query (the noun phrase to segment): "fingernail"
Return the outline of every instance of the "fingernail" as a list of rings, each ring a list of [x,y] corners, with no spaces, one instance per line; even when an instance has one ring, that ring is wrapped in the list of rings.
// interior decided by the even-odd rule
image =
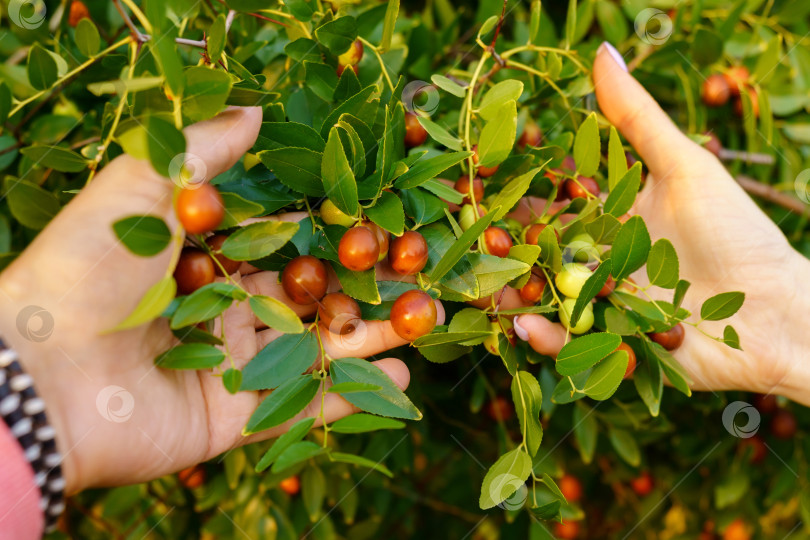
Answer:
[[[601,46],[605,48],[614,60],[625,72],[629,72],[628,68],[625,61],[623,57],[616,48],[609,43],[610,42],[604,41]]]
[[[529,335],[528,331],[521,326],[518,321],[519,316],[515,316],[513,320],[513,324],[516,335],[523,341],[529,341]]]

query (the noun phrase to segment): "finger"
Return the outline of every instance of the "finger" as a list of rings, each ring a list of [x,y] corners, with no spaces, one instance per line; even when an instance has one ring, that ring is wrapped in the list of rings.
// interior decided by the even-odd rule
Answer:
[[[601,110],[611,123],[616,126],[638,152],[656,180],[665,179],[675,169],[682,164],[683,154],[700,149],[708,156],[712,156],[684,135],[637,80],[629,74],[623,60],[617,51],[604,42],[599,48],[594,65],[593,76],[597,97]]]
[[[212,119],[194,124],[183,130],[187,141],[186,152],[202,160],[206,169],[206,180],[209,180],[229,169],[251,148],[257,138],[261,126],[262,114],[260,107],[234,107],[226,110]]]
[[[278,436],[286,432],[297,422],[305,418],[316,417],[314,427],[322,426],[322,420],[319,416],[321,409],[321,396],[319,392],[310,404],[293,418],[281,425],[243,439],[240,444],[245,444]],[[393,358],[386,358],[372,363],[383,371],[400,389],[405,390],[410,382],[410,374],[408,368],[401,360]],[[326,393],[324,400],[324,415],[328,423],[332,422],[359,411],[359,409],[344,399],[338,394]],[[332,385],[331,379],[326,379],[326,390]]]
[[[407,344],[408,342],[395,333],[390,321],[361,321],[352,332],[342,335],[336,332],[340,328],[333,328],[334,332],[321,323],[319,329],[325,352],[332,358],[354,357],[367,358]],[[257,333],[258,344],[259,348],[263,348],[282,335],[275,330],[269,329]],[[442,304],[439,300],[435,301],[437,309],[437,324],[444,324],[445,314]]]
[[[547,203],[547,199],[529,196],[522,199],[514,210],[507,215],[507,217],[514,219],[525,225],[532,223],[543,214]],[[568,201],[555,201],[550,205],[546,215],[552,215],[568,204]]]
[[[555,357],[565,344],[566,336],[566,330],[559,324],[550,322],[549,320],[539,315],[533,314],[526,314],[514,318],[513,322],[516,335],[521,339],[528,342],[531,347],[537,352],[544,355]]]
[[[534,304],[524,301],[520,296],[519,291],[511,287],[506,287],[505,290],[500,291],[489,296],[468,302],[468,304],[479,309],[487,309],[497,305],[499,310],[507,310],[527,307]]]

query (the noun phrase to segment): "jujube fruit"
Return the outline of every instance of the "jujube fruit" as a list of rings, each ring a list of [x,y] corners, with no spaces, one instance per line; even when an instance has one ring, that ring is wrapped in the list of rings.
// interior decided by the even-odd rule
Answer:
[[[361,310],[358,303],[354,299],[343,293],[336,292],[325,295],[319,303],[318,310],[318,315],[320,320],[332,333],[342,335],[348,334],[354,331],[362,317]]]
[[[591,270],[585,265],[578,263],[566,263],[562,268],[555,278],[555,283],[560,291],[566,296],[574,299],[578,297],[584,284],[592,274]]]
[[[640,497],[644,497],[650,494],[654,488],[654,482],[651,474],[647,471],[643,471],[641,475],[631,480],[630,485],[633,491]]]
[[[499,165],[497,165],[490,167],[479,166],[479,156],[477,150],[477,144],[473,149],[474,154],[472,155],[473,162],[477,167],[476,169],[477,175],[483,178],[488,178],[492,176],[498,172]],[[480,200],[480,198],[476,196],[476,200]]]
[[[344,234],[339,243],[338,250],[338,256],[341,264],[351,271],[365,271],[370,269],[377,263],[380,251],[380,245],[375,234],[368,228],[364,226],[359,226],[348,230]]]
[[[726,81],[732,96],[739,97],[741,90],[747,83],[750,78],[750,71],[744,66],[736,66],[728,69],[724,75]]]
[[[494,321],[490,323],[491,333],[486,337],[483,343],[486,349],[489,353],[500,357],[499,342],[499,336],[501,333],[501,329],[498,323]]]
[[[575,540],[579,535],[579,523],[575,521],[565,520],[562,523],[558,522],[554,522],[554,535],[561,540]]]
[[[529,225],[529,226],[525,228],[523,233],[524,237],[524,243],[530,245],[537,245],[538,240],[540,235],[546,227],[550,227],[551,225],[539,223]],[[558,231],[552,227],[552,228],[559,242],[560,237]]]
[[[322,204],[320,208],[320,218],[328,225],[340,225],[348,228],[355,224],[355,219],[341,211],[330,199],[326,199]]]
[[[597,297],[602,298],[606,297],[612,293],[615,289],[616,283],[612,276],[609,276],[605,284],[596,295]]]
[[[471,204],[464,204],[459,211],[459,217],[458,222],[463,232],[467,230],[473,226],[477,220],[475,213],[475,210]],[[478,217],[482,216],[486,214],[486,209],[482,206],[478,204]]]
[[[748,526],[741,518],[737,518],[727,526],[723,533],[723,540],[750,540],[751,534]]]
[[[428,134],[424,127],[419,123],[417,115],[412,112],[406,112],[405,117],[405,136],[404,140],[406,148],[411,148],[419,146],[425,143]]]
[[[388,257],[391,266],[393,270],[402,275],[411,275],[419,273],[425,266],[428,260],[429,251],[427,243],[422,235],[415,231],[407,231],[402,236],[394,238],[390,245]]]
[[[648,335],[653,341],[670,351],[674,350],[680,347],[683,342],[685,333],[683,325],[678,323],[670,329],[664,332],[652,333]]]
[[[399,296],[392,306],[390,318],[393,329],[400,337],[408,341],[412,341],[431,332],[436,325],[437,317],[437,308],[432,298],[424,291],[412,289]]]
[[[519,291],[520,296],[524,301],[535,304],[541,300],[543,295],[544,290],[547,283],[546,279],[534,273],[532,273],[524,286]]]
[[[454,188],[460,193],[466,195],[461,204],[471,204],[469,195],[470,191],[470,185],[469,176],[463,175],[455,183]],[[483,182],[480,177],[475,177],[473,181],[473,196],[478,204],[484,196],[484,187]]]
[[[505,398],[501,396],[496,396],[493,400],[489,401],[486,406],[485,411],[488,417],[495,421],[499,420],[504,421],[511,419],[514,414],[514,405]]]
[[[741,439],[738,446],[741,453],[745,456],[746,452],[750,452],[749,459],[752,464],[758,464],[762,462],[767,455],[767,448],[763,440],[758,435],[754,435],[750,437]]]
[[[522,133],[518,140],[518,147],[524,148],[528,146],[533,147],[539,146],[542,139],[542,133],[539,127],[536,123],[529,121],[525,125]]]
[[[328,287],[328,277],[326,267],[322,261],[310,255],[302,255],[291,260],[285,267],[282,273],[281,280],[284,291],[291,300],[300,305],[309,305],[318,301],[325,295]]]
[[[216,229],[222,221],[225,210],[223,200],[217,189],[209,184],[203,184],[195,188],[185,188],[180,191],[176,200],[176,211],[179,221],[187,232],[193,234],[201,234]]]
[[[619,346],[616,350],[619,351],[625,351],[628,355],[628,365],[623,378],[626,379],[630,377],[635,369],[637,364],[636,356],[634,350],[627,344],[623,342]]]
[[[776,396],[773,394],[761,395],[763,394],[758,394],[754,400],[754,404],[758,411],[763,414],[771,414],[775,412],[778,408],[778,404]]]
[[[712,74],[704,81],[702,89],[702,99],[705,104],[710,107],[719,107],[725,105],[728,101],[731,95],[731,91],[728,83],[725,77],[719,74]]]
[[[771,431],[775,437],[785,440],[793,438],[797,430],[797,422],[793,413],[788,410],[782,409],[775,413],[771,421]]]
[[[337,72],[338,76],[341,76],[346,67],[352,67],[356,74],[358,73],[358,69],[357,65],[363,57],[364,49],[363,43],[359,40],[355,40],[354,42],[346,52],[338,56],[338,63]]]
[[[215,271],[217,275],[223,276],[222,270],[223,268],[227,275],[231,275],[239,269],[241,265],[241,261],[234,261],[219,253],[218,253],[213,256],[219,263],[219,265],[215,265]],[[217,251],[221,250],[222,245],[229,236],[222,234],[217,234],[206,239],[206,243],[213,251]]]
[[[573,199],[578,198],[588,198],[588,193],[592,196],[597,197],[600,193],[600,188],[597,182],[592,178],[579,176],[576,181],[569,179],[565,181],[564,188],[565,192],[569,198]]]
[[[509,254],[509,251],[513,245],[512,239],[508,232],[499,227],[489,226],[484,232],[484,239],[486,252],[492,255],[503,258]]]
[[[562,302],[559,311],[560,322],[573,334],[578,335],[585,333],[591,329],[595,320],[593,308],[593,303],[587,303],[575,326],[571,326],[570,322],[570,318],[573,312],[574,307],[576,303],[576,299],[572,298],[568,298]]]
[[[280,481],[279,486],[284,492],[291,496],[298,494],[300,490],[300,481],[298,476],[291,476]]]
[[[81,0],[73,0],[70,5],[68,20],[68,25],[74,28],[77,26],[81,19],[86,18],[90,18],[90,14],[86,5]]]
[[[364,221],[363,226],[367,227],[374,233],[379,245],[379,254],[377,259],[377,263],[383,260],[388,255],[390,242],[390,233],[372,221]]]
[[[760,114],[758,95],[756,89],[747,86],[744,90],[748,95],[751,100],[752,110],[753,115],[758,118]],[[733,108],[736,115],[741,117],[744,113],[744,110],[741,98],[736,98],[733,104]]]
[[[560,490],[568,502],[577,502],[581,499],[583,492],[582,483],[575,477],[565,473],[558,481],[557,483]]]
[[[213,282],[216,275],[214,262],[208,254],[201,250],[191,247],[185,247],[182,251],[174,272],[174,278],[177,284],[177,292],[182,295],[190,294],[201,287]]]
[[[204,484],[206,477],[205,470],[202,465],[198,464],[179,471],[177,474],[178,479],[181,484],[188,489],[195,489],[200,487]]]

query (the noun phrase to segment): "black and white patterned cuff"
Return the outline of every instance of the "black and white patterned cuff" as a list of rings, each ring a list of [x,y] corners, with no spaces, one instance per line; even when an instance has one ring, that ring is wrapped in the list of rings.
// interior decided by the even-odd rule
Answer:
[[[0,417],[7,425],[20,444],[27,460],[31,465],[35,474],[35,482],[41,493],[41,508],[45,517],[46,532],[52,531],[64,509],[64,481],[61,468],[62,458],[56,446],[54,429],[47,423],[44,401],[36,395],[31,377],[22,370],[16,352],[6,348],[0,341]]]

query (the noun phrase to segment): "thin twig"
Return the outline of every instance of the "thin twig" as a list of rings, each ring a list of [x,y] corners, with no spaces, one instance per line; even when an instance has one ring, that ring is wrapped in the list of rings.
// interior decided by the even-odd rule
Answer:
[[[146,40],[143,34],[137,29],[128,13],[124,10],[120,3],[120,0],[113,0],[114,5],[124,21],[126,25],[129,29],[131,34],[137,41],[142,43]]]
[[[801,215],[810,213],[810,207],[800,200],[785,193],[779,191],[772,186],[760,182],[748,176],[741,175],[736,177],[736,180],[745,191],[766,201],[777,205],[797,214]]]

